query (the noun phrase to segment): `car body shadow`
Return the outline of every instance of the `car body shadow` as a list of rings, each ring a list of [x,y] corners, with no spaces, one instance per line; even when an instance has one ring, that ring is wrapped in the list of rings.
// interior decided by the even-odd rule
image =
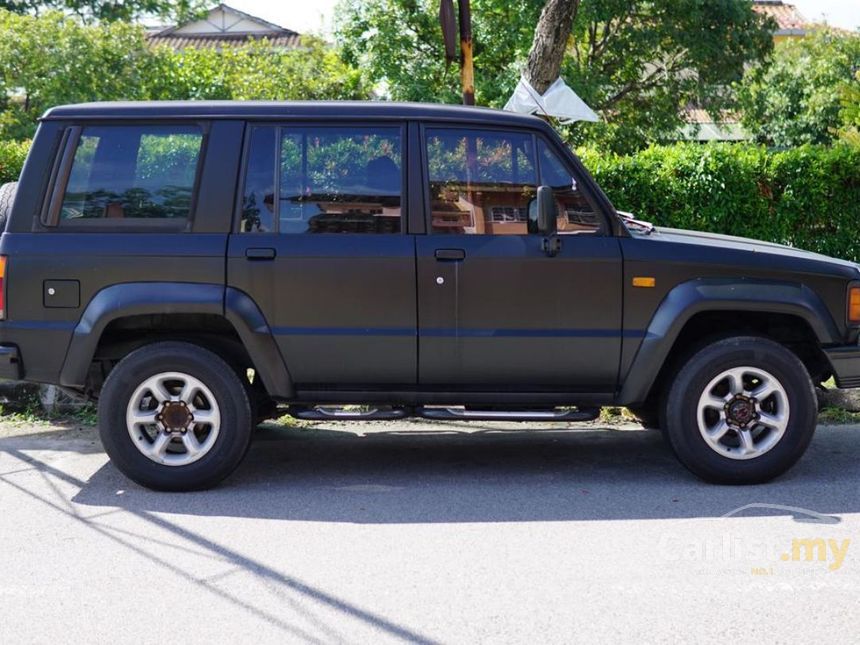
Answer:
[[[658,432],[578,429],[530,430],[516,424],[503,428],[477,428],[467,432],[455,424],[417,432],[383,431],[361,433],[344,426],[317,426],[310,428],[261,428],[242,467],[217,489],[187,494],[154,493],[129,482],[108,462],[81,487],[73,502],[95,506],[119,506],[128,510],[179,514],[246,517],[300,521],[398,524],[414,523],[565,521],[718,517],[755,502],[771,505],[753,513],[768,515],[787,514],[779,505],[808,508],[835,515],[860,511],[860,445],[858,432],[844,427],[820,427],[807,455],[789,473],[767,485],[738,487],[709,485],[694,478],[677,462]]]

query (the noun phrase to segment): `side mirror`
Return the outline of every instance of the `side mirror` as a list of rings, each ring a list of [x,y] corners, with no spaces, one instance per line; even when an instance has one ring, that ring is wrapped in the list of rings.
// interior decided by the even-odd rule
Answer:
[[[553,190],[550,186],[538,186],[536,198],[529,203],[528,214],[529,219],[528,224],[528,233],[539,234],[546,236],[554,236],[557,232],[557,220],[558,212]]]

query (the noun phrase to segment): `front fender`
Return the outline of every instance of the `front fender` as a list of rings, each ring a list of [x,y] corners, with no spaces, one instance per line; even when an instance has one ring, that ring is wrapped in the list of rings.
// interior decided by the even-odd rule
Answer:
[[[625,378],[618,399],[620,405],[640,403],[644,400],[685,324],[696,314],[711,311],[729,311],[786,314],[797,316],[807,323],[821,344],[834,344],[843,342],[839,330],[829,311],[817,294],[803,284],[776,281],[724,279],[696,279],[677,285],[664,298],[652,318]]]

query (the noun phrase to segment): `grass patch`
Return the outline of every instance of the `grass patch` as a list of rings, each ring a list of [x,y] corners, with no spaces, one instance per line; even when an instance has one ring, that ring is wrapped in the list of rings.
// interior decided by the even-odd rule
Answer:
[[[600,412],[599,421],[602,423],[623,423],[638,422],[635,416],[626,407],[610,406],[605,407],[601,407]]]
[[[829,406],[821,410],[818,417],[819,423],[832,424],[849,424],[860,423],[860,412],[853,412],[840,408]]]
[[[71,410],[47,412],[43,409],[38,400],[33,399],[25,402],[24,407],[18,410],[12,410],[0,405],[0,422],[15,425],[52,425],[63,424],[87,426],[97,426],[97,409],[94,404],[88,403]]]

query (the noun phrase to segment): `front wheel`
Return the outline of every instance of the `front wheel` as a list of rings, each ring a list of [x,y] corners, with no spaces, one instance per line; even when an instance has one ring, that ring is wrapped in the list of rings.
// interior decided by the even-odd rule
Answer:
[[[767,482],[788,470],[803,454],[811,441],[817,421],[817,406],[813,385],[803,364],[789,349],[768,339],[753,337],[735,337],[716,342],[695,353],[684,365],[671,385],[663,407],[665,435],[679,460],[693,473],[710,482],[729,484],[751,484]]]
[[[179,342],[160,342],[142,347],[125,357],[109,374],[99,399],[99,431],[105,450],[118,469],[135,482],[152,489],[174,491],[198,490],[213,486],[226,477],[237,467],[247,451],[251,437],[253,417],[246,389],[236,372],[216,354],[195,345]]]

